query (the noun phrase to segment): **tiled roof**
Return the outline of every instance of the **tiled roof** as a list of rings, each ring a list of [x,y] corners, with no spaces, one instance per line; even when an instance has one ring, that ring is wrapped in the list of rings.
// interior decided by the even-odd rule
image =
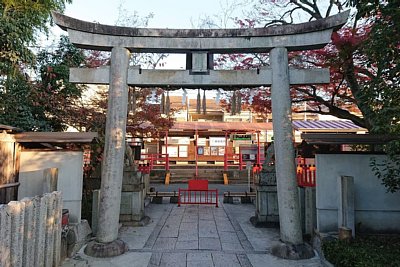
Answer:
[[[293,121],[293,125],[294,129],[299,130],[352,130],[357,130],[361,131],[366,129],[354,124],[354,123],[348,120],[321,120],[317,121]]]
[[[259,123],[237,122],[205,122],[193,121],[191,122],[175,122],[170,131],[194,130],[207,131],[205,130],[226,131],[249,131],[272,130],[273,128],[273,123]],[[331,132],[347,131],[352,132],[363,131],[367,130],[356,125],[350,121],[338,120],[330,121],[293,121],[293,129],[298,130],[304,131],[305,130],[324,131]]]

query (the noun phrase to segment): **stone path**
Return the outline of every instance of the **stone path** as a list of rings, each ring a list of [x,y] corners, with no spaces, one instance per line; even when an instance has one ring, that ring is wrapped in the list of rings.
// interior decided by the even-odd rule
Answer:
[[[179,208],[175,206],[170,209],[169,216],[159,223],[160,227],[153,232],[144,248],[154,251],[149,266],[209,266],[251,266],[245,252],[248,251],[253,251],[253,248],[245,235],[240,229],[236,229],[225,212],[223,208],[216,208],[212,206],[187,205]]]
[[[322,266],[318,257],[309,260],[293,261],[280,259],[270,255],[270,247],[280,239],[278,229],[254,228],[248,220],[254,213],[255,206],[251,204],[220,204],[219,209],[213,206],[197,205],[186,205],[179,207],[174,204],[165,203],[161,205],[151,204],[146,209],[146,213],[151,219],[150,225],[142,227],[123,227],[120,231],[120,238],[128,244],[130,250],[123,255],[108,259],[100,259],[88,257],[81,252],[76,257],[65,262],[63,266],[67,267],[74,266],[123,266],[156,267],[160,266],[189,267],[195,266],[208,267],[227,266],[231,267],[300,266],[310,267]]]

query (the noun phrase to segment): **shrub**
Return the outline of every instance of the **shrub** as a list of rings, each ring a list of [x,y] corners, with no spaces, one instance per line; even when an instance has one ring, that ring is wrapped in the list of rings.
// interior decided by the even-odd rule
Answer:
[[[322,249],[327,260],[338,267],[381,267],[400,266],[400,236],[395,235],[387,236],[378,236],[365,236],[359,237],[349,243],[338,240],[324,242]]]

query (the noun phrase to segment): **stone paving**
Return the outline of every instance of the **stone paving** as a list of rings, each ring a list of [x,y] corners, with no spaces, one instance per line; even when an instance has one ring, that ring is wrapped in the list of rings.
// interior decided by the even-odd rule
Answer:
[[[227,266],[231,267],[300,266],[310,267],[323,266],[318,257],[309,260],[293,261],[276,258],[270,254],[270,247],[279,240],[279,233],[278,229],[256,228],[249,223],[249,218],[254,214],[255,206],[251,204],[226,204],[220,203],[220,207],[201,205],[184,205],[178,208],[176,204],[163,203],[165,204],[151,204],[146,207],[146,214],[151,218],[151,222],[145,227],[121,227],[119,237],[129,245],[129,251],[123,255],[107,259],[100,259],[88,257],[81,252],[73,259],[64,262],[63,266],[67,267],[74,266],[130,266],[147,267],[170,266],[178,267],[211,266],[217,267]]]

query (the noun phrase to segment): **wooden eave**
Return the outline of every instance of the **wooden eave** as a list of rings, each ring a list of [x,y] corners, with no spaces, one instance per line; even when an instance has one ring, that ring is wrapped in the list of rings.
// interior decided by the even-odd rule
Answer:
[[[23,143],[91,143],[94,139],[98,137],[98,134],[93,132],[25,132],[21,133],[18,133],[14,135],[16,142]]]

